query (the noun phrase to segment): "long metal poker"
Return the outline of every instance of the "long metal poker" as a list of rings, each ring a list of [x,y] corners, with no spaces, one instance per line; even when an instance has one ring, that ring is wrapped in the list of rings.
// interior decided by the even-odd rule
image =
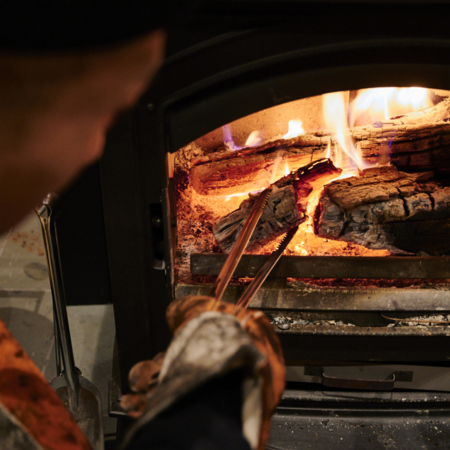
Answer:
[[[210,295],[216,298],[217,301],[221,300],[224,292],[238,264],[254,230],[267,202],[269,196],[272,191],[272,187],[269,187],[262,192],[256,200],[249,215],[242,228],[233,247],[226,260],[217,278],[214,286]]]
[[[247,307],[252,299],[282,255],[296,233],[299,227],[298,226],[288,231],[276,250],[270,255],[253,280],[244,292],[242,296],[236,304],[236,306]]]

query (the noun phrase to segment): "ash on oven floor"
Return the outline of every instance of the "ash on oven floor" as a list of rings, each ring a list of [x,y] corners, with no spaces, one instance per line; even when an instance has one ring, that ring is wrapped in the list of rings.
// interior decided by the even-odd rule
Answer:
[[[277,328],[281,330],[289,330],[293,326],[297,326],[314,325],[318,326],[322,325],[335,326],[356,326],[350,323],[345,323],[341,320],[332,320],[334,319],[327,320],[323,319],[315,320],[309,320],[281,315],[274,315],[276,316],[269,315],[272,324]]]
[[[416,315],[406,312],[399,314],[375,312],[370,313],[368,312],[363,313],[333,312],[317,313],[293,311],[286,314],[266,313],[269,318],[276,329],[284,331],[291,330],[306,326],[310,326],[345,327],[384,327],[388,328],[415,327],[436,327],[450,329],[450,314],[430,314]]]

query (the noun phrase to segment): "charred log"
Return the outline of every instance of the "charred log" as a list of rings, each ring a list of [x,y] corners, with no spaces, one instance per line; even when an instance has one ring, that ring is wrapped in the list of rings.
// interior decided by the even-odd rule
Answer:
[[[352,128],[352,134],[361,152],[362,157],[367,161],[377,161],[380,157],[390,161],[395,166],[401,170],[412,172],[433,170],[439,172],[450,172],[450,123],[446,122],[424,124],[405,124],[400,126],[384,124],[377,128],[373,126],[364,127],[360,129]]]
[[[397,169],[409,172],[427,171],[432,170],[436,172],[450,172],[450,99],[446,99],[436,105],[418,112],[414,112],[389,120],[376,122],[370,125],[354,127],[349,130],[350,134],[364,161],[371,163],[380,163],[384,164],[390,161]],[[333,135],[331,139],[333,147],[340,146]]]
[[[314,135],[307,135],[289,139],[277,140],[256,148],[246,148],[239,151],[232,151],[216,152],[193,161],[193,165],[190,171],[190,181],[194,189],[199,193],[203,195],[223,196],[260,190],[265,188],[285,174],[286,165],[294,170],[309,163],[313,160],[323,158],[329,141],[328,136]]]
[[[447,253],[450,249],[450,187],[436,180],[430,179],[433,173],[409,174],[399,171],[393,167],[385,167],[365,170],[360,176],[332,182],[325,187],[315,212],[314,227],[315,233],[320,237],[359,244],[372,249],[386,249],[395,254],[415,253],[422,252],[435,255]]]
[[[311,192],[340,174],[341,170],[336,168],[330,160],[323,159],[307,165],[274,183],[272,192],[260,219],[250,239],[247,250],[252,250],[261,246],[302,223],[307,219],[306,210],[309,196]],[[230,251],[243,225],[251,210],[256,197],[252,196],[244,201],[238,209],[223,217],[213,227],[214,236],[220,248],[225,252]]]

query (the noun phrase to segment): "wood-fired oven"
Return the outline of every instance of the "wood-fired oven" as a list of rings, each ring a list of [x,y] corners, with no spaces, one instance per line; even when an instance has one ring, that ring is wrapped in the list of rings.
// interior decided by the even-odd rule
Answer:
[[[323,94],[342,93],[346,124],[350,123],[351,103],[363,89],[424,87],[428,103],[421,109],[445,103],[450,87],[450,34],[447,23],[450,11],[448,2],[396,1],[226,1],[207,2],[198,12],[170,32],[166,60],[158,76],[135,110],[123,115],[109,135],[105,155],[100,163],[101,183],[111,294],[116,315],[117,343],[122,384],[131,365],[164,349],[170,340],[163,318],[168,301],[179,295],[208,294],[224,258],[211,232],[217,217],[237,208],[241,199],[214,198],[193,188],[192,166],[201,158],[234,147],[253,147],[244,141],[252,131],[260,131],[257,147],[280,136],[289,119],[302,119],[305,134],[322,139],[310,161],[327,155],[326,141],[335,146],[337,131],[324,132]],[[445,226],[431,247],[414,248],[414,238],[396,230],[403,252],[339,243],[339,250],[310,251],[311,244],[300,238],[283,257],[251,305],[263,309],[272,319],[281,339],[292,380],[274,430],[274,448],[328,448],[329,444],[355,449],[348,444],[357,434],[367,448],[431,448],[423,441],[411,440],[415,433],[437,443],[437,434],[448,435],[448,394],[411,391],[407,385],[414,377],[412,366],[427,366],[431,377],[435,366],[446,367],[449,360],[450,276],[448,246],[450,239]],[[224,298],[233,302],[273,248],[269,245],[244,257]],[[450,149],[443,132],[426,144],[427,151],[439,147],[439,158],[422,172],[433,172],[443,187],[449,186],[445,165]],[[333,367],[358,367],[359,372],[375,365],[384,366],[378,381],[349,381],[324,372]],[[386,163],[393,153],[390,140],[372,164]],[[351,125],[370,124],[376,131],[380,118]],[[377,429],[364,434],[360,429],[371,424]],[[417,425],[412,433],[406,424],[406,418]],[[284,156],[271,165],[282,166],[288,157]],[[416,173],[401,162],[397,169]],[[320,428],[327,436],[311,438]],[[447,116],[433,122],[446,124]],[[405,140],[417,141],[415,132]],[[392,422],[399,429],[386,431]],[[429,423],[439,421],[435,432]],[[404,438],[404,447],[395,436]],[[385,438],[375,438],[380,430]],[[391,391],[376,394],[378,389]],[[339,390],[345,385],[350,391]]]

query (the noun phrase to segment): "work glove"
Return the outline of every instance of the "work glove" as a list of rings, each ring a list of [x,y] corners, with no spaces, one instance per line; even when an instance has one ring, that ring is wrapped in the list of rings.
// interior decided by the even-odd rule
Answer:
[[[180,399],[212,379],[222,377],[236,369],[243,369],[242,390],[242,433],[252,449],[263,450],[269,437],[270,421],[284,389],[285,377],[285,367],[280,342],[267,317],[261,311],[244,309],[227,302],[222,302],[207,296],[188,296],[173,301],[167,309],[166,318],[174,337],[166,353],[157,355],[153,360],[140,362],[131,369],[129,376],[130,387],[136,393],[123,396],[121,400],[121,406],[131,417],[139,417],[126,438],[125,444],[129,443],[135,434],[153,419],[166,410]]]

